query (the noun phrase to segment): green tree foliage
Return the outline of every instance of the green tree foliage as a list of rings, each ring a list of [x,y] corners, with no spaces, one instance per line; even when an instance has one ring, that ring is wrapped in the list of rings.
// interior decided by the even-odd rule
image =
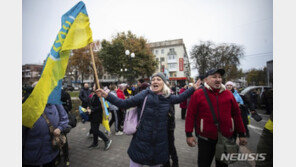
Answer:
[[[246,73],[246,79],[249,85],[267,85],[266,80],[267,82],[267,74],[266,67],[262,69],[252,69],[247,72]]]
[[[71,72],[74,70],[76,70],[81,74],[82,78],[82,83],[83,81],[85,76],[92,75],[94,75],[93,67],[92,65],[90,49],[90,45],[80,49],[72,50],[73,55],[69,58],[68,69],[67,67],[67,72]],[[98,57],[96,55],[95,57],[95,62],[98,73],[98,75],[102,74],[102,65]]]
[[[129,80],[129,82],[133,82],[137,77],[151,76],[155,72],[157,64],[155,58],[147,44],[147,40],[142,37],[137,37],[134,33],[133,35],[129,30],[127,34],[123,32],[118,34],[114,37],[113,37],[112,41],[102,40],[102,47],[98,55],[102,62],[104,68],[108,73],[119,76],[123,76]],[[131,58],[130,56],[125,55],[125,50],[129,50],[131,53],[135,53],[135,58]],[[126,69],[129,71],[121,71],[121,69]]]
[[[244,54],[243,48],[240,46],[233,44],[228,44],[222,43],[224,44],[217,45],[212,42],[208,41],[204,42],[201,41],[199,45],[194,45],[190,53],[191,57],[194,61],[194,68],[197,68],[200,75],[205,75],[208,70],[215,68],[223,68],[225,71],[225,79],[227,80],[236,79],[242,76],[243,74],[241,69],[238,69],[238,65],[240,64],[240,58],[242,58]]]

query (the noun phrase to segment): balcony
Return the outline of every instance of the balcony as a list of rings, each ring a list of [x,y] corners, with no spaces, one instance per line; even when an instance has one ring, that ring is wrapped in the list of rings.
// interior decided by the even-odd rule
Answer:
[[[179,61],[176,59],[169,59],[168,58],[167,63],[177,63]]]
[[[169,72],[173,72],[177,71],[177,68],[169,68],[168,70]]]

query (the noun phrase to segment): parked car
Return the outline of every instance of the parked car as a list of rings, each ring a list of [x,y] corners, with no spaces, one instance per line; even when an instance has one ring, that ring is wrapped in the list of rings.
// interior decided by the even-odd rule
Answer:
[[[251,102],[253,100],[255,100],[251,98],[253,97],[251,96],[256,97],[255,103],[256,107],[263,108],[265,107],[262,100],[262,96],[263,92],[269,89],[272,89],[272,87],[268,86],[250,86],[248,87],[247,87],[240,92],[240,95],[245,97],[246,98]]]

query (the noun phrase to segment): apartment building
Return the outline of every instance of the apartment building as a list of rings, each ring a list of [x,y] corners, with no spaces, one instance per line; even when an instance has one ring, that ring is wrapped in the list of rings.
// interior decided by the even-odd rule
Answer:
[[[26,65],[22,65],[22,85],[31,85],[35,82],[38,81],[41,75],[42,70],[43,66],[44,65],[32,64],[24,64]]]
[[[183,41],[183,39],[176,39],[174,40],[168,40],[150,43],[149,44],[153,54],[154,54],[158,63],[158,67],[156,72],[163,72],[166,76],[170,83],[171,85],[172,83],[177,84],[183,82],[188,83],[189,80],[190,82],[190,70],[189,59],[187,54],[185,45]]]

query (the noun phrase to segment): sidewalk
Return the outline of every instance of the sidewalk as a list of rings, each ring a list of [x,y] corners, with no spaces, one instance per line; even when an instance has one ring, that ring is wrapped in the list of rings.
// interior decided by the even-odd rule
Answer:
[[[104,142],[99,140],[99,148],[97,149],[90,150],[87,148],[92,142],[92,138],[88,138],[86,135],[90,128],[89,122],[82,124],[80,121],[75,128],[67,135],[69,144],[69,153],[70,163],[71,167],[129,167],[129,158],[127,152],[129,145],[132,136],[123,135],[121,136],[114,136],[114,125],[111,129],[112,133],[110,137],[112,140],[112,145],[108,151],[104,151]],[[179,167],[197,167],[197,147],[191,148],[186,144],[185,129],[185,120],[181,120],[181,111],[179,105],[175,105],[176,113],[175,144],[179,160]],[[239,162],[228,166],[251,166],[246,162]],[[104,133],[104,128],[101,124],[100,128]],[[63,162],[59,165],[62,166]],[[215,166],[213,162],[212,166]]]

